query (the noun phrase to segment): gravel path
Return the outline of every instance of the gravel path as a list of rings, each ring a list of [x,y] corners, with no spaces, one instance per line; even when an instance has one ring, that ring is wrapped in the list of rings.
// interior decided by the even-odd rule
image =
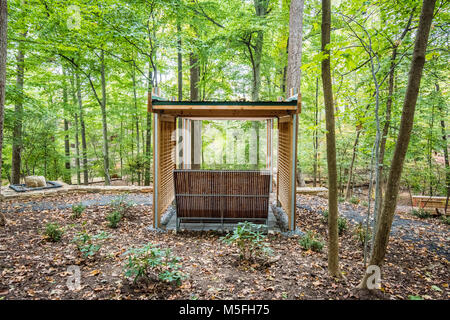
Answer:
[[[47,210],[64,209],[72,207],[75,204],[81,203],[85,206],[103,206],[109,204],[120,197],[120,195],[102,194],[95,194],[95,196],[89,195],[89,198],[83,199],[79,202],[73,203],[68,203],[64,201],[59,199],[54,201],[45,199],[41,201],[17,202],[12,203],[10,207],[6,210],[9,212],[21,212],[26,210],[39,211]],[[125,196],[126,201],[130,202],[134,204],[143,205],[152,205],[153,198],[151,194],[129,194]]]
[[[433,223],[426,220],[416,220],[403,218],[396,214],[393,221],[391,231],[391,235],[399,236],[402,240],[410,241],[420,248],[425,247],[450,260],[450,234],[448,231],[449,227],[445,225]],[[353,224],[365,223],[368,208],[347,203],[339,203],[339,211],[340,215],[348,219]],[[299,196],[297,199],[297,207],[317,214],[322,214],[323,210],[327,205],[327,200],[319,197],[307,197]]]

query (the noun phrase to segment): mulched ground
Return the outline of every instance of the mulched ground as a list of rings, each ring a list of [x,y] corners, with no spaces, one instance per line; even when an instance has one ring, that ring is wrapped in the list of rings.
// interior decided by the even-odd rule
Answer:
[[[340,266],[347,280],[338,282],[327,275],[327,251],[326,244],[322,253],[302,250],[296,237],[287,238],[279,235],[269,235],[269,242],[274,252],[273,262],[268,266],[238,264],[237,249],[220,242],[220,234],[210,232],[194,233],[184,232],[177,234],[151,231],[147,228],[152,225],[151,205],[143,203],[133,206],[127,217],[120,222],[118,230],[109,228],[105,217],[112,209],[109,205],[91,204],[78,220],[71,219],[72,210],[69,206],[36,208],[33,204],[25,206],[10,201],[3,203],[3,208],[7,213],[8,225],[0,231],[0,299],[321,299],[357,299],[361,297],[355,288],[363,274],[362,247],[356,240],[351,226],[340,238]],[[392,236],[382,277],[382,291],[376,296],[361,296],[365,298],[406,299],[411,295],[420,296],[426,299],[450,299],[449,263],[444,256],[410,241]],[[148,242],[158,244],[163,248],[171,248],[175,254],[182,258],[183,271],[190,276],[179,287],[157,282],[135,285],[123,275],[123,267],[127,257],[122,254],[131,247],[140,247]],[[81,259],[72,240],[75,234],[84,228],[93,234],[102,231],[107,232],[111,237],[105,241],[96,258],[88,260]],[[302,231],[311,230],[326,242],[326,226],[321,215],[299,207],[297,224]],[[57,222],[66,229],[60,242],[53,243],[45,240],[42,231],[47,222]],[[73,292],[66,287],[69,274],[66,269],[73,264],[81,268],[81,289]],[[46,198],[49,202],[71,204],[94,199],[100,195],[82,194],[62,197]]]

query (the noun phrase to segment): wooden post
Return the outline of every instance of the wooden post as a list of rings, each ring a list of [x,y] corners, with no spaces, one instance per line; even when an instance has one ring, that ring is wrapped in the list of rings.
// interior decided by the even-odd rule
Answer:
[[[160,121],[158,113],[154,113],[153,116],[153,207],[152,205],[153,211],[153,226],[155,229],[159,227],[158,207],[159,185],[159,173],[160,163],[159,159],[160,149]]]

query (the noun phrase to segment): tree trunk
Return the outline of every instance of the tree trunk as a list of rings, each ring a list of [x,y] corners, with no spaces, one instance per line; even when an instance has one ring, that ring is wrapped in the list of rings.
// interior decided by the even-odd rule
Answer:
[[[70,152],[69,129],[69,123],[66,117],[64,117],[64,130],[65,134],[64,138],[65,160],[65,168],[63,176],[64,183],[71,184],[71,175]],[[63,66],[63,74],[64,78],[63,83],[63,107],[64,109],[63,112],[65,116],[68,111],[68,95],[67,91],[66,72]]]
[[[382,267],[388,244],[391,227],[395,212],[399,187],[403,165],[410,139],[414,118],[415,108],[419,90],[422,73],[425,62],[425,53],[436,0],[424,0],[420,17],[418,30],[416,35],[415,44],[404,102],[399,132],[391,165],[386,190],[385,199],[381,213],[378,220],[374,242],[374,246],[369,264]],[[367,284],[370,273],[366,273],[358,287],[360,288],[367,289]]]
[[[321,49],[327,58],[322,61],[322,79],[324,96],[327,134],[326,133],[327,153],[328,175],[328,270],[331,276],[340,277],[342,276],[339,269],[339,259],[338,255],[339,251],[338,227],[337,223],[338,215],[338,201],[337,203],[338,193],[336,159],[335,123],[331,74],[330,65],[330,52],[328,46],[330,42],[331,26],[331,5],[330,0],[322,0],[322,21],[321,34],[322,40],[321,45]]]
[[[315,116],[314,114],[315,127],[313,135],[314,160],[313,165],[313,187],[317,187],[318,164],[318,112],[318,78],[316,78],[316,83],[315,104]]]
[[[21,162],[22,140],[22,131],[23,109],[23,97],[24,75],[24,55],[22,45],[19,41],[19,47],[17,57],[17,64],[16,68],[17,72],[16,85],[17,98],[15,104],[14,121],[13,134],[12,153],[11,176],[11,184],[20,184],[21,172]],[[26,36],[23,33],[22,36]]]
[[[303,16],[304,0],[292,0],[290,6],[289,21],[289,25],[288,54],[288,61],[286,79],[287,86],[286,95],[289,99],[291,89],[294,89],[294,93],[300,93],[301,89],[301,72],[302,42],[303,20]],[[297,183],[300,187],[306,186],[299,161],[297,159],[297,167],[296,171]]]
[[[104,55],[104,51],[102,48],[101,53],[101,76],[102,98],[101,104],[102,120],[103,146],[104,169],[105,181],[105,185],[111,185],[109,170],[109,154],[108,133],[107,128],[106,105],[106,89],[105,70]]]
[[[152,118],[152,114],[149,109],[150,105],[147,106],[146,125],[146,137],[145,154],[145,158],[144,181],[144,185],[149,186],[150,184],[151,176],[150,171],[151,173],[151,134]],[[151,101],[152,89],[152,71],[151,64],[149,61],[148,80],[148,103],[152,102]]]
[[[301,75],[302,43],[303,19],[304,0],[291,0],[289,18],[289,39],[288,50],[287,83],[286,97],[289,98],[289,92],[291,88],[295,89],[300,93]]]
[[[191,137],[191,169],[200,169],[201,163],[201,147],[202,143],[201,134],[201,128],[202,120],[192,120],[191,123],[190,133]],[[200,76],[199,63],[197,56],[193,53],[190,54],[190,101],[199,101],[199,90],[198,85]]]
[[[443,106],[447,103],[444,101],[438,102],[438,107],[440,112],[441,120],[440,120],[442,140],[442,145],[444,156],[445,167],[446,179],[446,201],[444,214],[446,214],[448,207],[450,195],[450,166],[449,161],[448,148],[446,128],[445,122],[446,116],[446,112]],[[437,95],[440,95],[440,89],[438,84],[436,82],[435,86]]]
[[[178,36],[177,43],[177,70],[178,90],[178,101],[182,101],[183,89],[182,67],[182,54],[181,47],[182,49],[181,30],[181,26],[179,22],[177,20],[177,38]]]
[[[345,200],[349,199],[351,195],[351,189],[352,183],[353,171],[354,163],[356,158],[357,148],[361,131],[360,127],[357,128],[356,136],[353,148],[352,158],[349,170],[345,196]]]
[[[77,184],[80,185],[81,183],[80,159],[79,140],[79,131],[78,116],[77,111],[73,113],[75,125],[75,144],[76,152],[75,163],[77,175]],[[77,105],[76,89],[75,87],[73,74],[71,74],[70,79],[71,88],[72,100],[72,104],[76,109]]]
[[[79,108],[79,112],[80,124],[81,129],[82,151],[83,174],[83,183],[84,185],[88,185],[88,174],[87,153],[86,132],[84,119],[83,110],[81,91],[81,85],[79,76],[79,72],[77,70],[76,75],[77,98],[78,102]]]
[[[6,69],[7,47],[7,0],[0,0],[0,226],[4,226],[6,223],[6,219],[2,209],[2,198],[1,194],[2,178],[2,162],[3,138],[4,116],[5,93],[6,87]]]

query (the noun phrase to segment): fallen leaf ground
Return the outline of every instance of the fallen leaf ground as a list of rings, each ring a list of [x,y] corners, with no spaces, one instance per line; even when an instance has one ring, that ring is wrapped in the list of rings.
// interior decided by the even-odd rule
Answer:
[[[323,299],[357,299],[361,298],[406,299],[410,296],[419,296],[425,299],[450,299],[448,259],[425,247],[394,235],[391,239],[382,276],[382,290],[376,296],[364,295],[354,289],[363,275],[363,252],[353,233],[353,223],[340,239],[340,265],[346,281],[332,280],[327,274],[327,247],[320,253],[302,250],[298,237],[286,237],[279,235],[269,235],[269,242],[277,258],[268,266],[238,264],[237,249],[220,242],[221,234],[210,232],[195,233],[191,232],[171,233],[150,231],[148,227],[152,225],[151,204],[136,204],[130,210],[128,216],[121,221],[117,230],[107,227],[106,215],[113,209],[107,205],[90,205],[78,220],[70,218],[72,211],[70,206],[61,206],[55,209],[51,206],[35,208],[36,203],[20,203],[9,201],[3,203],[3,210],[7,213],[8,225],[0,231],[0,299]],[[133,284],[131,280],[124,277],[123,268],[126,258],[124,252],[130,248],[142,246],[148,242],[157,244],[164,248],[171,248],[182,260],[183,271],[190,276],[178,287],[162,283]],[[104,230],[110,235],[94,259],[81,259],[72,240],[76,233],[84,228],[93,234]],[[326,243],[326,226],[320,214],[299,208],[297,224],[302,231],[311,230]],[[47,222],[58,222],[65,230],[60,242],[53,243],[45,240],[42,231]],[[71,196],[47,198],[43,201],[70,205],[88,199],[96,198],[96,194],[81,194]],[[66,268],[77,264],[81,270],[81,290],[68,290],[67,280],[70,275]],[[443,231],[448,236],[448,225],[440,225]],[[309,201],[322,201],[313,196]]]

